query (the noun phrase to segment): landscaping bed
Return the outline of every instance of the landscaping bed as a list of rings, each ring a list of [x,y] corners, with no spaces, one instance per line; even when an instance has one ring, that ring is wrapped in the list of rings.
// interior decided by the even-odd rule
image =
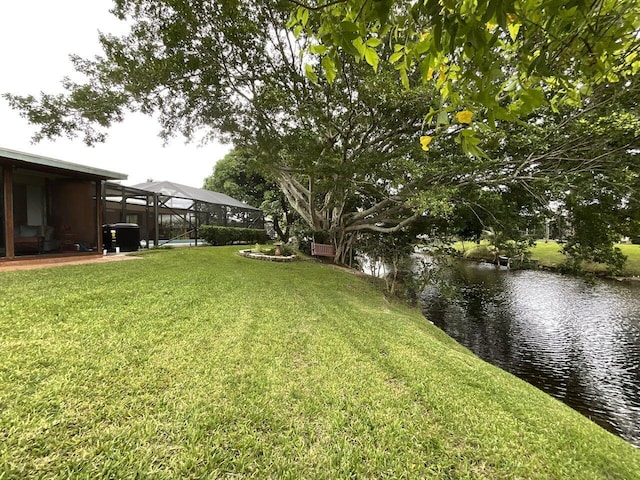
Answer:
[[[290,262],[295,261],[297,257],[290,248],[279,244],[272,246],[264,246],[256,245],[254,248],[241,250],[237,253],[241,256],[253,259],[276,262]]]

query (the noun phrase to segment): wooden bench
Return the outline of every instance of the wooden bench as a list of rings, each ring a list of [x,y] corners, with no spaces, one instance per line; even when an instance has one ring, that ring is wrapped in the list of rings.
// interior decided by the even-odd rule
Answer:
[[[313,242],[311,244],[311,252],[312,256],[316,256],[334,258],[335,256],[335,246],[328,244],[320,244]]]

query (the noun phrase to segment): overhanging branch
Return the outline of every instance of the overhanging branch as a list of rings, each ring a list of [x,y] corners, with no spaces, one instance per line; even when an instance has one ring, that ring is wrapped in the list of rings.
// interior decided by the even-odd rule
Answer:
[[[351,225],[345,228],[345,232],[350,232],[363,231],[367,230],[382,233],[394,233],[400,230],[404,227],[410,224],[418,219],[422,215],[419,212],[401,221],[394,226],[390,227],[381,226],[375,223],[360,223]]]

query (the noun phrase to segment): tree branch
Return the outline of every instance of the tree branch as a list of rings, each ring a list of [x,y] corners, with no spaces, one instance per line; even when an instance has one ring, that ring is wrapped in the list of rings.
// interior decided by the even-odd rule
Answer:
[[[351,232],[362,231],[366,230],[371,231],[382,233],[394,233],[418,219],[422,214],[419,212],[401,221],[393,227],[385,227],[377,225],[374,223],[363,223],[359,224],[351,225],[345,228],[345,232]]]
[[[332,6],[342,3],[346,3],[348,0],[337,0],[329,1],[325,4],[313,7],[305,3],[298,0],[289,0],[289,2],[300,7],[306,8],[311,11],[319,11]]]

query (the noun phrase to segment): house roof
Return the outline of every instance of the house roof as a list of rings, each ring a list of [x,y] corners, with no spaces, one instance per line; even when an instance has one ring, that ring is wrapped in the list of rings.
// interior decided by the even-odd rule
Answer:
[[[56,170],[92,176],[104,179],[121,180],[126,180],[128,175],[120,173],[96,168],[38,155],[2,148],[0,148],[0,160],[5,159],[9,160],[17,164],[32,167],[38,166]]]
[[[148,182],[134,185],[133,188],[149,191],[170,197],[227,206],[247,210],[259,211],[259,209],[224,194],[204,189],[179,184],[167,181],[160,182]]]

